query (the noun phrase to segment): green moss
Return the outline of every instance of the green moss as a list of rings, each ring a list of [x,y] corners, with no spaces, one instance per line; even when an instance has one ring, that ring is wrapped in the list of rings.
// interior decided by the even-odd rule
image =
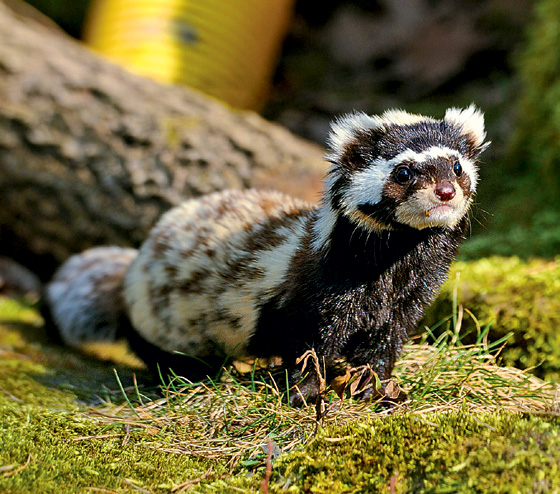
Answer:
[[[42,365],[17,358],[9,358],[6,354],[0,362],[0,405],[10,406],[16,403],[30,405],[53,410],[71,410],[77,408],[76,398],[74,394],[42,385],[39,380],[45,377],[47,371]]]
[[[75,409],[77,405],[74,394],[42,385],[40,381],[47,379],[52,373],[48,367],[48,359],[39,343],[46,341],[41,329],[42,321],[37,312],[33,307],[25,303],[5,298],[0,298],[0,405],[7,406],[18,404],[33,404],[37,406],[55,409]]]
[[[369,493],[388,492],[392,477],[396,493],[412,492],[419,493],[520,493],[524,492],[541,493],[560,492],[560,458],[557,454],[560,443],[560,423],[557,418],[546,421],[514,414],[499,413],[474,415],[463,412],[420,415],[395,415],[384,418],[363,420],[341,427],[328,427],[302,451],[284,456],[275,465],[273,492],[348,493]]]
[[[108,399],[122,399],[110,365],[98,362],[65,348],[49,346],[42,331],[42,322],[36,311],[27,304],[7,299],[0,299],[0,450],[0,492],[15,493],[84,493],[88,488],[103,489],[113,492],[136,492],[140,489],[147,489],[151,492],[170,492],[172,488],[187,481],[203,477],[212,465],[211,474],[203,481],[209,484],[227,473],[225,463],[166,451],[174,448],[174,433],[166,428],[128,428],[125,422],[109,425],[86,414],[89,408],[82,405],[83,401],[105,406],[98,396]],[[245,480],[242,476],[237,483],[242,485]]]
[[[132,385],[134,373],[143,375],[137,368],[113,362],[108,363],[68,348],[50,344],[46,335],[42,320],[33,304],[0,297],[0,373],[0,386],[16,396],[20,393],[24,393],[23,401],[41,404],[32,398],[28,391],[40,393],[41,388],[37,385],[45,385],[44,392],[41,396],[48,399],[59,391],[66,391],[70,400],[90,404],[98,403],[102,401],[122,400],[122,396],[113,372],[113,368],[117,369],[125,386]],[[125,362],[131,360],[127,357],[118,360]],[[119,351],[114,351],[113,355],[119,356]]]
[[[538,200],[542,201],[543,192],[548,198],[555,198],[560,191],[560,180],[557,172],[560,161],[560,50],[560,3],[556,0],[540,0],[536,5],[534,21],[530,27],[528,40],[517,63],[522,84],[522,97],[520,103],[520,116],[518,123],[517,139],[513,155],[520,168],[539,177],[540,190]]]
[[[97,421],[84,417],[77,413],[57,412],[25,406],[18,408],[5,405],[0,407],[2,418],[0,429],[2,444],[0,451],[0,466],[14,465],[8,472],[24,465],[29,457],[29,465],[8,477],[0,475],[0,492],[83,493],[88,487],[121,492],[137,492],[133,485],[155,492],[170,492],[171,488],[191,479],[195,479],[203,475],[209,468],[209,462],[184,454],[171,454],[163,449],[172,442],[172,436],[163,434],[151,438],[145,434],[132,434],[127,443],[124,427],[105,428]],[[214,476],[225,474],[225,468],[214,464]]]
[[[126,492],[135,492],[133,484],[142,488],[146,487],[155,492],[169,492],[171,488],[188,480],[200,477],[213,465],[213,474],[209,480],[224,474],[226,466],[188,455],[174,454],[165,450],[173,445],[173,435],[170,431],[157,429],[128,431],[125,423],[109,426],[84,415],[85,409],[77,405],[73,394],[43,385],[31,376],[45,373],[45,369],[39,365],[8,359],[2,363],[0,387],[0,465],[9,476],[0,475],[0,492],[82,493],[88,487]]]
[[[458,290],[457,300],[466,308],[473,313],[478,322],[465,313],[461,329],[464,342],[473,341],[478,331],[477,324],[483,326],[490,323],[489,340],[494,341],[508,334],[513,333],[501,355],[504,364],[525,368],[538,366],[533,373],[552,379],[560,378],[560,324],[560,257],[553,261],[538,260],[524,261],[514,257],[484,259],[477,261],[456,263],[452,268],[449,282],[443,286],[440,296],[428,310],[423,323],[430,327],[452,314],[454,290]]]

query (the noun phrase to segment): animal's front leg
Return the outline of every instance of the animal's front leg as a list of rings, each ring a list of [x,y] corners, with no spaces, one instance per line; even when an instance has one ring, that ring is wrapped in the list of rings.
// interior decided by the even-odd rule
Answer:
[[[399,402],[406,400],[406,395],[391,376],[397,359],[407,338],[406,331],[381,326],[380,328],[357,333],[349,341],[344,353],[350,367],[354,369],[355,379],[361,380],[354,385],[356,391],[355,396],[365,400],[377,400]]]
[[[322,384],[318,375],[313,371],[310,372],[303,376],[300,370],[293,370],[291,374],[289,393],[289,402],[292,407],[301,407],[305,404],[312,405],[316,403],[318,397],[322,391]]]
[[[328,387],[331,363],[330,359],[325,359],[323,355],[316,353],[314,349],[307,351],[303,354],[295,361],[296,365],[291,369],[290,376],[289,401],[292,406],[299,407],[305,404],[309,405],[314,404],[321,395],[325,395]]]

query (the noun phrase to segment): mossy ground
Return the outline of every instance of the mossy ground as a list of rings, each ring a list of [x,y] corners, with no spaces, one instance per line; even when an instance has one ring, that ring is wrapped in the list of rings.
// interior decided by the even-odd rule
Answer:
[[[117,492],[132,492],[147,488],[152,492],[168,492],[186,481],[202,476],[210,467],[209,463],[191,456],[169,454],[153,446],[170,440],[165,433],[157,434],[150,438],[133,435],[127,440],[126,431],[121,427],[105,427],[97,421],[83,416],[78,412],[55,411],[37,406],[15,406],[10,403],[3,403],[0,407],[2,418],[0,429],[3,446],[0,455],[4,476],[0,477],[0,488],[1,492],[81,493],[86,491]],[[225,473],[225,468],[215,464],[214,471],[217,475]]]
[[[482,327],[489,325],[488,337],[492,341],[508,336],[507,344],[500,356],[503,364],[531,370],[536,376],[555,381],[560,378],[560,277],[560,257],[553,259],[533,259],[525,261],[517,257],[492,257],[469,262],[457,262],[452,268],[448,283],[444,285],[436,302],[428,309],[424,322],[429,327],[447,318],[452,313],[453,299],[458,299],[475,317],[464,317],[461,330],[463,342],[473,342]]]
[[[142,437],[134,434],[127,436],[124,425],[108,425],[92,418],[85,413],[91,405],[99,406],[119,396],[120,392],[110,366],[66,349],[50,345],[45,340],[41,327],[42,323],[36,311],[27,306],[8,299],[1,299],[0,307],[0,492],[32,493],[134,492],[146,485],[154,492],[168,492],[174,487],[188,480],[204,474],[210,466],[206,461],[184,455],[171,455],[152,446],[169,440],[165,431],[155,431]],[[132,379],[132,371],[121,366],[122,380]],[[224,474],[224,469],[217,465],[213,467],[217,475]]]
[[[486,342],[487,333],[481,333],[472,345],[461,345],[455,329],[461,324],[456,315],[455,327],[432,345],[410,345],[394,373],[412,400],[391,410],[332,397],[330,407],[315,437],[317,426],[313,407],[297,411],[286,406],[271,381],[254,380],[243,386],[232,381],[201,386],[179,381],[164,393],[135,383],[146,376],[121,345],[102,350],[113,360],[104,362],[47,342],[38,312],[26,303],[0,298],[0,492],[16,493],[57,492],[198,492],[203,493],[264,492],[261,484],[267,464],[267,441],[284,452],[272,461],[272,475],[267,484],[268,492],[536,492],[560,492],[560,426],[557,387],[514,369],[495,365],[499,346]]]
[[[346,493],[412,492],[417,493],[547,493],[560,492],[560,421],[556,419],[547,420],[508,413],[475,414],[458,411],[419,416],[415,415],[394,415],[382,419],[368,419],[338,427],[328,427],[309,443],[304,450],[278,459],[273,479],[274,492]]]

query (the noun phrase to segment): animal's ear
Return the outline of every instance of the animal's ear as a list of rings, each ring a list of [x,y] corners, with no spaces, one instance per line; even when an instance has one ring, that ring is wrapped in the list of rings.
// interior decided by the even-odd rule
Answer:
[[[333,163],[339,163],[362,132],[379,129],[382,125],[378,118],[369,116],[362,112],[355,112],[343,115],[332,122],[330,131],[327,141],[329,151],[326,158]]]
[[[457,127],[460,131],[468,140],[471,144],[474,151],[480,153],[487,147],[489,143],[484,143],[486,135],[483,113],[472,104],[468,108],[464,109],[456,108],[450,108],[445,112],[444,121],[450,125]]]

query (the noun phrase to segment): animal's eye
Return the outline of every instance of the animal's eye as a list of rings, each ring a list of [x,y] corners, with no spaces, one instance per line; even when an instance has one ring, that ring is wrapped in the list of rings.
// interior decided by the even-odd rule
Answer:
[[[457,161],[456,161],[453,166],[453,171],[456,176],[459,177],[462,175],[463,170],[461,164]]]
[[[398,169],[395,174],[395,179],[399,184],[403,184],[407,183],[413,178],[413,174],[411,170],[407,167],[402,166]]]

